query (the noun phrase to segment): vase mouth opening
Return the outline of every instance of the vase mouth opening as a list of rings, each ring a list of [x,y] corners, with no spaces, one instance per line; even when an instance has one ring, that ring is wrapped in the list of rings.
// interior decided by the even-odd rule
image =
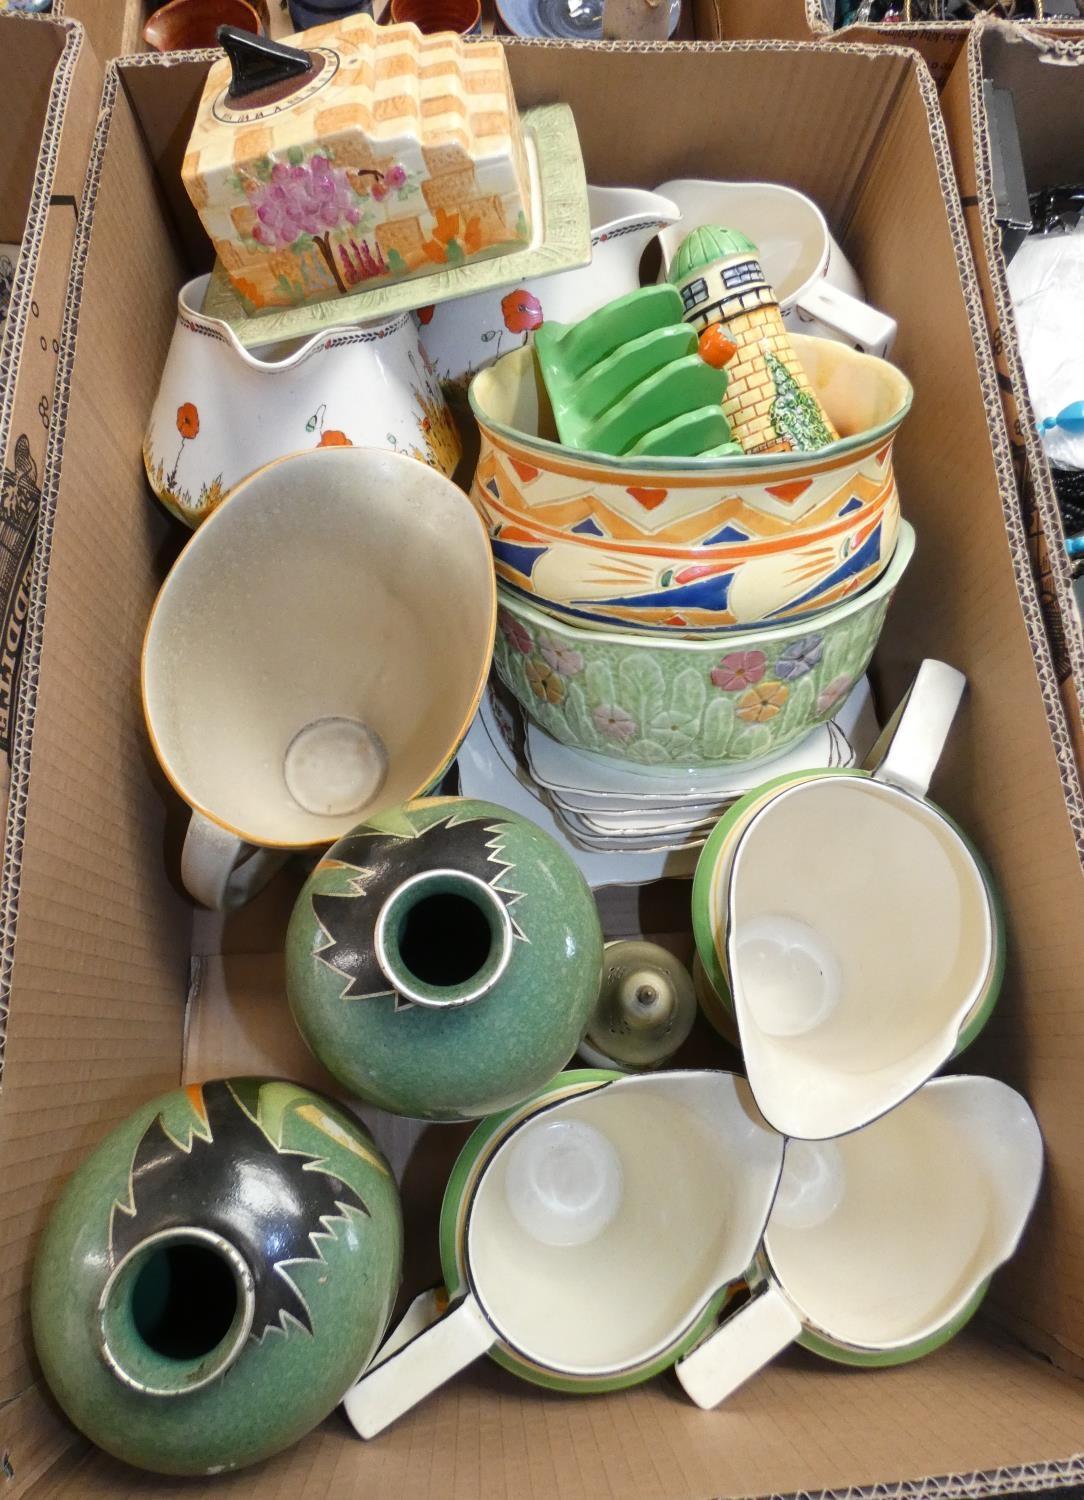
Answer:
[[[234,1245],[217,1232],[199,1226],[178,1226],[155,1232],[129,1250],[114,1267],[98,1300],[98,1327],[100,1350],[104,1362],[118,1379],[141,1394],[166,1397],[184,1395],[200,1389],[225,1373],[238,1357],[250,1333],[255,1311],[254,1277],[247,1262]]]
[[[510,962],[515,935],[508,909],[516,894],[502,891],[474,875],[456,869],[439,869],[419,873],[404,881],[386,901],[377,920],[375,938],[377,959],[384,974],[400,998],[418,1005],[439,1008],[464,1005],[482,998],[498,983]]]

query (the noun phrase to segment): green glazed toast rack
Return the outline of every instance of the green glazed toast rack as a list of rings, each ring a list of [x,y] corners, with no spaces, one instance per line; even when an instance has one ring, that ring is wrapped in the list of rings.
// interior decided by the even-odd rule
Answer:
[[[722,456],[741,453],[720,406],[728,384],[726,372],[709,366],[697,353],[697,333],[682,321],[683,301],[674,287],[663,284],[638,290],[614,301],[575,324],[545,323],[535,332],[535,350],[551,402],[559,438],[567,447],[617,456]]]

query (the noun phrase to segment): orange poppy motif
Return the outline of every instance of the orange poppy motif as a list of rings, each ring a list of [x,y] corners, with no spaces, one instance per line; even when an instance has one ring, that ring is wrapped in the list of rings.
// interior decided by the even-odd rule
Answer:
[[[760,682],[746,691],[738,701],[737,714],[743,720],[753,723],[764,723],[775,717],[782,709],[789,695],[789,689],[782,682]]]
[[[353,446],[352,441],[340,430],[333,429],[322,432],[318,445],[318,447]]]
[[[198,411],[195,405],[191,403],[184,403],[177,409],[176,423],[177,429],[183,439],[193,439],[199,434],[199,420]]]
[[[541,326],[544,320],[542,306],[538,298],[524,289],[517,289],[505,295],[501,302],[502,314],[506,328],[511,332],[526,334]]]

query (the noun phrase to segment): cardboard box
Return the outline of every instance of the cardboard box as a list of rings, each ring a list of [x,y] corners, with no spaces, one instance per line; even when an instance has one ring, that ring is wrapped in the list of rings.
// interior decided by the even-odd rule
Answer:
[[[914,48],[922,56],[940,89],[945,85],[974,28],[986,18],[979,16],[976,21],[903,21],[889,24],[849,25],[834,30],[829,15],[833,0],[743,0],[706,0],[712,5],[713,21],[710,31],[701,30],[700,35],[729,39],[750,38],[793,40],[831,40],[853,44],[905,46]],[[1079,22],[1057,19],[1028,24],[1042,34],[1071,36]]]
[[[11,296],[0,324],[0,460],[3,472],[0,493],[0,806],[6,797],[12,736],[17,712],[34,539],[47,440],[53,416],[53,397],[62,318],[101,74],[82,27],[74,21],[0,15],[0,94],[5,100],[7,127],[0,162],[0,244],[3,248],[2,276]]]
[[[1014,469],[1055,662],[1080,767],[1084,769],[1084,635],[1064,545],[1064,532],[1045,449],[1038,433],[1021,360],[995,201],[995,150],[985,80],[1012,93],[1027,190],[1079,177],[1084,159],[1084,27],[1056,39],[1029,28],[1018,28],[990,21],[975,30],[949,81],[942,100],[999,373],[999,386],[1011,440]]]
[[[722,1411],[700,1412],[665,1377],[618,1395],[572,1398],[526,1386],[485,1361],[367,1446],[334,1418],[288,1454],[221,1484],[222,1495],[437,1500],[689,1500],[904,1484],[908,1496],[984,1494],[1084,1480],[1084,1216],[1079,1079],[1084,1061],[1084,1007],[1079,980],[1084,818],[1067,731],[1011,482],[1009,447],[945,135],[929,74],[910,50],[754,44],[709,48],[508,46],[512,77],[523,106],[561,99],[574,107],[591,181],[651,185],[677,174],[791,181],[820,202],[876,302],[900,321],[896,358],[915,383],[915,403],[895,450],[903,508],[918,531],[918,556],[893,605],[877,663],[882,706],[896,701],[922,657],[936,653],[968,672],[971,693],[933,791],[988,856],[1005,899],[1010,943],[1005,993],[994,1021],[965,1064],[1009,1079],[1031,1099],[1044,1129],[1049,1163],[1041,1205],[1018,1258],[997,1277],[981,1322],[929,1360],[890,1371],[844,1370],[795,1351],[745,1386]],[[281,946],[296,879],[282,878],[247,910],[225,922],[193,911],[178,887],[176,856],[185,813],[157,773],[140,717],[137,664],[147,610],[182,536],[146,490],[139,447],[172,330],[177,287],[208,252],[177,175],[207,60],[138,58],[109,66],[75,263],[63,355],[63,413],[47,468],[30,636],[32,674],[20,728],[3,891],[2,975],[11,995],[0,1119],[0,1452],[9,1475],[4,1498],[204,1494],[208,1486],[135,1475],[73,1435],[37,1384],[25,1302],[35,1241],[62,1182],[92,1146],[140,1101],[183,1080],[260,1069],[320,1081],[284,1009]],[[408,1257],[404,1296],[438,1279],[435,1224],[442,1183],[465,1132],[365,1114],[404,1178]],[[669,886],[604,904],[608,932],[673,931],[688,921],[688,888]],[[732,1056],[705,1035],[703,1052],[725,1067]]]

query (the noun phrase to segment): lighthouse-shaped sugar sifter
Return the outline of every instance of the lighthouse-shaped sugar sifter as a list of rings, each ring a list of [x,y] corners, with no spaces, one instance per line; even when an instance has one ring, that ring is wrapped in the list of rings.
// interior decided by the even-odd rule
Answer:
[[[668,278],[681,294],[685,321],[698,330],[701,354],[709,364],[726,367],[729,379],[722,406],[734,436],[748,454],[816,450],[836,440],[838,436],[816,398],[785,327],[775,291],[765,277],[756,245],[743,233],[714,226],[703,226],[692,231],[681,243],[671,265]]]

